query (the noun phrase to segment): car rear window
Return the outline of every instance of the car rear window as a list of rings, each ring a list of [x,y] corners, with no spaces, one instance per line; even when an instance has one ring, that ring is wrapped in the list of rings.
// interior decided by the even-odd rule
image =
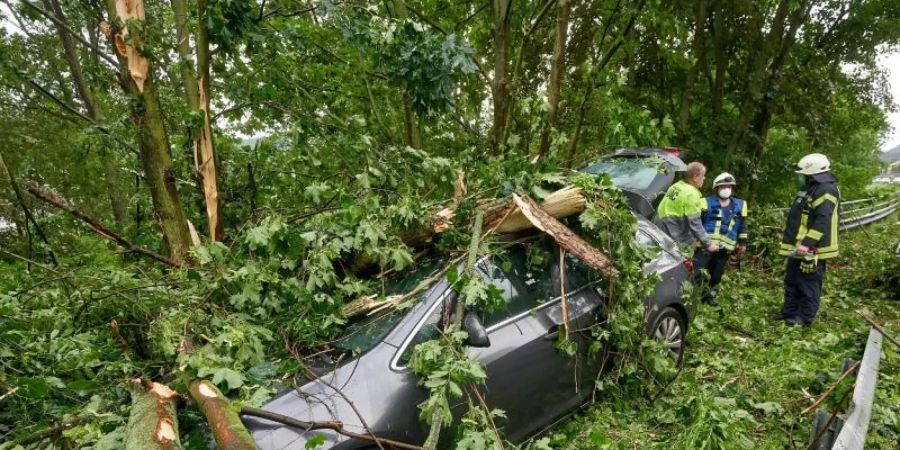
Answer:
[[[603,173],[607,174],[615,186],[619,188],[635,191],[641,191],[649,188],[660,172],[660,162],[653,158],[636,158],[632,157],[624,158],[619,157],[604,159],[588,166],[583,171],[595,175]]]

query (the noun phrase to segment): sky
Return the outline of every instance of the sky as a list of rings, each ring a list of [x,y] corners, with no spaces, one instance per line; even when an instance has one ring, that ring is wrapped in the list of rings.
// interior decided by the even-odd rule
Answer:
[[[884,68],[887,72],[890,85],[890,91],[896,103],[900,104],[900,50],[894,52],[885,54],[879,57],[879,65]],[[900,111],[896,111],[888,114],[887,120],[893,130],[889,131],[883,139],[881,147],[882,151],[889,150],[900,145]]]

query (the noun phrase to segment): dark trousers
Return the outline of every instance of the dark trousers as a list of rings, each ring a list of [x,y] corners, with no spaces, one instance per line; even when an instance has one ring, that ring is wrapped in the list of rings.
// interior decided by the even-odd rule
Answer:
[[[823,282],[826,268],[826,261],[819,260],[811,272],[806,273],[801,270],[802,260],[788,257],[784,282],[784,304],[782,310],[782,316],[786,319],[796,319],[808,324],[813,322],[819,309]]]
[[[702,248],[697,248],[694,254],[694,267],[695,271],[694,280],[694,285],[699,288],[704,300],[709,300],[714,299],[717,295],[716,288],[719,284],[725,271],[731,252],[727,250],[721,249],[717,252],[711,253]]]

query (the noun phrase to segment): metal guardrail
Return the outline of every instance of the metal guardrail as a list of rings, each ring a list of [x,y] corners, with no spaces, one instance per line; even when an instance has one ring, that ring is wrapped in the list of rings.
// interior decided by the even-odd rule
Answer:
[[[875,222],[889,216],[900,209],[900,195],[896,198],[878,202],[877,198],[872,197],[841,202],[841,216],[839,224],[839,229],[843,231],[848,230]],[[774,208],[773,211],[779,211],[786,212],[790,208]],[[846,209],[850,205],[863,205],[852,208]]]
[[[857,377],[849,413],[831,449],[846,450],[860,450],[864,449],[869,423],[871,417],[874,394],[878,373],[883,335],[877,329],[871,328],[866,346]]]
[[[840,230],[848,230],[875,222],[889,216],[895,212],[900,208],[900,198],[880,202],[876,204],[876,199],[870,198],[841,203],[842,207],[853,204],[870,203],[870,205],[855,208],[848,210],[843,210],[839,226]]]

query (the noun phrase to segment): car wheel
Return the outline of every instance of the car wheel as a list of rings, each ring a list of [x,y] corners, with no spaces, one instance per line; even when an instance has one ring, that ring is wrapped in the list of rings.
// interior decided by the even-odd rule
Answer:
[[[651,338],[655,339],[664,343],[667,348],[669,354],[680,366],[684,353],[687,328],[685,319],[682,314],[673,308],[667,306],[657,318],[651,330]]]

